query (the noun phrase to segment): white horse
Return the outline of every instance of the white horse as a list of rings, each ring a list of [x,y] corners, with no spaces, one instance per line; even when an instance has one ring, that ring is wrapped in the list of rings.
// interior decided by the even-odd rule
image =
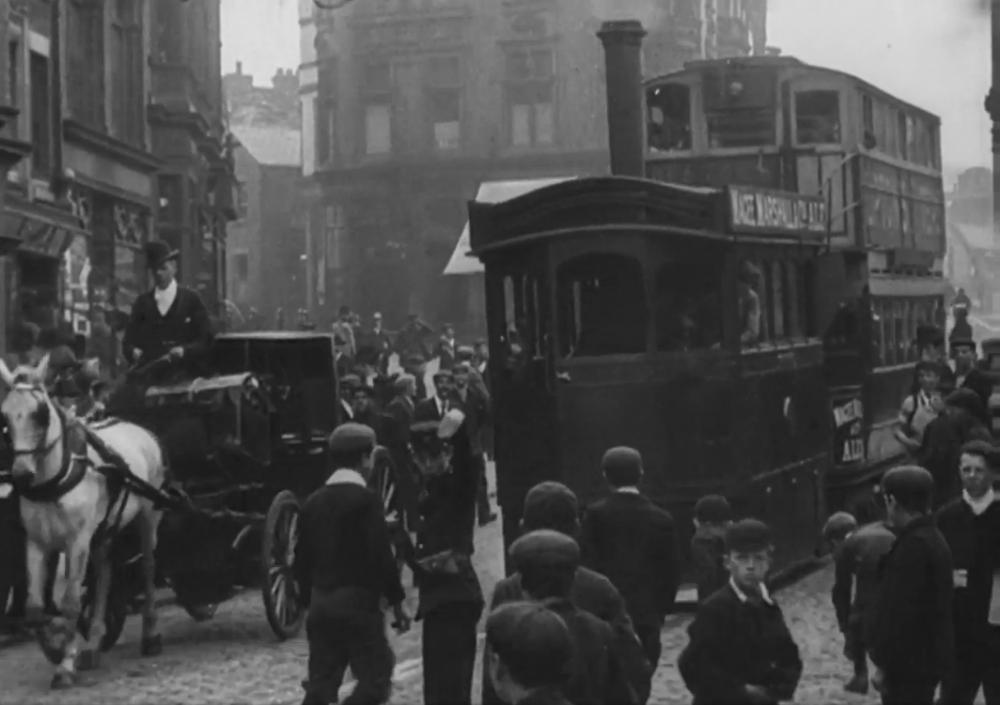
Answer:
[[[49,359],[46,355],[36,367],[18,366],[13,372],[0,359],[0,378],[10,388],[0,408],[7,425],[14,458],[11,472],[20,491],[20,511],[28,539],[29,614],[40,616],[49,555],[60,551],[65,557],[67,575],[60,616],[47,623],[37,634],[44,653],[56,666],[52,688],[69,687],[76,682],[77,656],[81,670],[98,666],[101,640],[105,633],[105,612],[111,577],[111,538],[119,530],[137,519],[143,555],[145,599],[141,653],[152,656],[162,651],[154,602],[155,550],[157,529],[161,514],[151,502],[122,489],[115,497],[105,476],[94,469],[104,463],[95,450],[87,445],[81,427],[53,404],[45,388]],[[156,438],[146,430],[130,423],[114,422],[94,431],[98,437],[121,456],[135,476],[157,488],[165,483],[166,470],[162,450]],[[89,639],[84,639],[76,629],[89,559],[96,575]]]

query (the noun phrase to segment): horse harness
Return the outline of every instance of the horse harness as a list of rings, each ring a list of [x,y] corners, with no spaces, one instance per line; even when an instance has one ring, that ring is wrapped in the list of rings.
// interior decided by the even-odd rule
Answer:
[[[23,449],[11,448],[12,457],[35,456],[40,459],[46,457],[61,443],[63,452],[63,463],[54,477],[39,484],[17,489],[20,495],[27,500],[38,503],[54,503],[74,489],[82,482],[89,470],[94,470],[105,478],[108,490],[108,502],[105,514],[95,532],[95,538],[102,538],[112,533],[118,528],[130,495],[126,476],[133,475],[123,458],[97,439],[92,429],[78,421],[71,421],[61,407],[47,398],[37,386],[22,384],[17,387],[22,391],[29,391],[42,404],[51,404],[62,423],[62,430],[57,437],[46,443],[44,436],[36,447]],[[72,424],[77,424],[84,434],[83,452],[71,452],[68,432]],[[91,460],[87,452],[88,448],[93,448],[105,463],[99,466]],[[114,419],[102,422],[102,428],[118,421]]]

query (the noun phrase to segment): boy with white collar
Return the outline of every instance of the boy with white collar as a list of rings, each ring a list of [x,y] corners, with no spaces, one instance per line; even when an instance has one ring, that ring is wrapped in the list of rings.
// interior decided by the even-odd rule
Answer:
[[[955,634],[955,669],[944,682],[942,701],[957,705],[972,704],[981,684],[987,705],[1000,704],[1000,605],[995,604],[1000,566],[1000,503],[996,502],[993,485],[996,479],[997,449],[988,441],[971,441],[962,447],[959,470],[963,490],[962,495],[943,506],[937,513],[937,523],[949,546],[953,557],[954,598],[952,602]]]

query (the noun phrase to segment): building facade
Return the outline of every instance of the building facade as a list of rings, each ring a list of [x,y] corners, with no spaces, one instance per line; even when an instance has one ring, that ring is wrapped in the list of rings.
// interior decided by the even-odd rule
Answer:
[[[312,0],[300,0],[303,171],[308,212],[308,295],[314,315],[322,326],[343,303],[365,314],[379,309],[392,327],[413,311],[431,322],[453,321],[466,336],[482,331],[482,288],[473,278],[441,276],[466,220],[466,204],[485,181],[574,176],[605,172],[608,166],[603,54],[596,33],[609,2],[571,0],[388,0],[378,3],[352,3],[337,11],[320,10]],[[643,18],[648,31],[644,58],[646,74],[667,73],[691,59],[763,51],[765,2],[750,0],[683,0]]]
[[[301,156],[300,124],[297,76],[290,70],[279,69],[268,86],[254,86],[252,77],[243,73],[238,63],[236,72],[224,76],[224,87],[231,128],[239,144],[235,154],[235,171],[238,182],[238,218],[229,226],[227,252],[227,273],[230,298],[246,317],[253,308],[259,316],[258,324],[273,327],[281,317],[288,325],[295,324],[298,309],[305,308],[305,274],[307,270],[304,226],[305,222],[300,190]]]
[[[155,31],[151,38],[150,68],[151,86],[148,113],[152,150],[162,164],[157,176],[158,203],[156,225],[160,237],[181,251],[180,270],[182,281],[198,290],[210,311],[221,316],[225,300],[226,231],[228,223],[236,217],[234,162],[235,140],[227,130],[222,88],[219,0],[201,0],[193,2],[153,0],[152,5]]]
[[[969,169],[959,174],[957,183],[947,197],[947,250],[945,273],[953,289],[963,288],[973,302],[973,312],[980,316],[1000,317],[1000,252],[994,239],[992,173],[988,168],[979,167]]]

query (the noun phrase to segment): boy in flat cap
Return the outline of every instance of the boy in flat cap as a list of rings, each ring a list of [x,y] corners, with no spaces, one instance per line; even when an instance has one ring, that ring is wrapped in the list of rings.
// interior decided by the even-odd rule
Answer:
[[[492,612],[486,622],[486,645],[484,660],[490,682],[503,703],[510,705],[571,705],[562,692],[569,671],[573,652],[571,635],[564,621],[553,611],[538,603],[516,602],[503,605]]]
[[[294,572],[302,593],[299,597],[309,610],[306,624],[309,647],[308,678],[304,683],[306,694],[302,705],[325,705],[337,701],[345,670],[349,665],[358,685],[344,702],[356,705],[385,702],[390,694],[394,657],[386,637],[381,602],[384,597],[394,610],[394,625],[400,633],[409,629],[409,619],[403,607],[404,595],[381,500],[367,485],[371,471],[375,437],[371,428],[348,422],[335,429],[329,438],[330,458],[336,469],[324,486],[312,493],[302,507],[299,539],[295,555]]]
[[[576,606],[606,622],[613,630],[617,648],[630,683],[640,703],[645,703],[649,696],[652,672],[625,606],[623,597],[606,577],[580,564],[576,569],[569,598]],[[576,495],[562,483],[547,481],[530,488],[525,498],[521,520],[522,535],[545,529],[556,531],[575,539],[579,534],[579,507]],[[516,572],[496,583],[490,605],[491,610],[505,603],[526,600],[521,574]],[[484,663],[483,704],[495,702],[496,697],[486,673]]]
[[[584,564],[609,578],[624,597],[636,632],[643,644],[647,659],[655,671],[658,664],[661,650],[660,633],[665,617],[673,607],[678,585],[679,562],[673,517],[642,494],[638,488],[643,472],[642,457],[636,449],[616,446],[606,452],[602,460],[602,469],[606,480],[613,490],[611,495],[591,505],[587,510],[582,526],[580,542]]]
[[[883,561],[879,591],[865,632],[871,657],[877,669],[871,682],[881,693],[883,705],[931,705],[937,685],[951,670],[954,651],[954,636],[952,620],[953,571],[950,549],[930,514],[934,481],[928,470],[915,466],[902,466],[890,470],[883,475],[882,485],[887,507],[888,522],[898,537]]]
[[[937,512],[936,521],[951,551],[953,563],[953,596],[952,610],[955,633],[955,657],[954,670],[943,682],[941,702],[957,705],[971,705],[981,685],[987,705],[1000,705],[1000,620],[991,608],[1000,562],[1000,505],[996,500],[993,485],[996,478],[997,449],[988,441],[971,441],[963,446],[958,471],[963,489],[961,496],[950,501]]]
[[[691,553],[696,572],[696,581],[698,602],[701,603],[718,590],[725,586],[730,577],[724,563],[725,553],[724,533],[732,521],[732,511],[728,501],[724,496],[711,494],[702,497],[695,503],[693,522],[696,528],[691,540]]]
[[[467,436],[464,429],[465,418],[459,409],[451,409],[442,419],[415,423],[411,428],[412,459],[422,475],[423,485],[419,507],[421,517],[413,568],[419,595],[418,619],[423,619],[422,648],[424,688],[425,705],[460,705],[470,703],[476,651],[476,629],[484,604],[483,594],[471,560],[474,552],[475,496],[477,479]]]
[[[869,688],[867,649],[864,637],[865,624],[877,594],[879,577],[879,566],[895,540],[895,535],[884,521],[876,521],[859,528],[854,516],[846,512],[837,512],[828,519],[823,529],[823,538],[831,544],[835,562],[835,579],[831,597],[840,629],[845,639],[844,654],[853,662],[854,672],[852,677],[845,685],[845,691],[866,695]]]
[[[176,362],[191,363],[206,352],[213,338],[208,311],[197,293],[192,289],[178,285],[176,278],[179,252],[160,241],[151,241],[145,247],[146,263],[153,276],[155,288],[139,295],[134,302],[124,334],[122,352],[129,365],[144,365],[165,356]]]
[[[678,667],[695,705],[714,705],[720,703],[731,705],[771,705],[792,699],[802,672],[802,663],[798,649],[785,623],[781,609],[772,599],[764,582],[771,565],[773,546],[770,529],[757,519],[745,519],[732,524],[726,531],[726,561],[730,576],[728,584],[700,605],[695,618],[688,628],[689,642],[679,658]]]
[[[570,632],[574,646],[569,677],[565,689],[566,697],[576,705],[601,705],[609,703],[625,705],[636,702],[637,698],[627,679],[611,627],[605,622],[574,605],[570,598],[576,571],[580,558],[579,547],[574,539],[557,531],[539,530],[524,535],[511,545],[510,555],[521,576],[521,586],[527,598],[544,604],[562,618]]]

